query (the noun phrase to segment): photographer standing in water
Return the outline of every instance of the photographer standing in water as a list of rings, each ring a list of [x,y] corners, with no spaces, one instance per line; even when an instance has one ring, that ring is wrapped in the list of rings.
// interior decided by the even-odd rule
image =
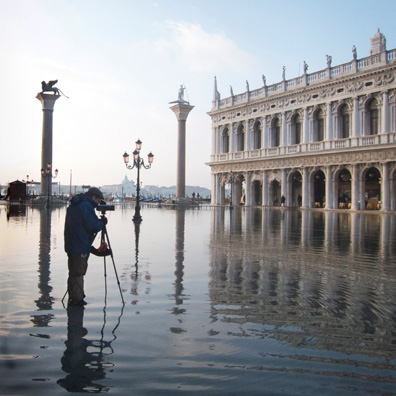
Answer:
[[[66,214],[64,236],[65,250],[68,256],[68,268],[69,272],[68,281],[69,305],[82,306],[86,304],[84,300],[84,276],[87,270],[89,255],[91,251],[91,247],[97,233],[105,228],[107,221],[105,217],[99,219],[95,213],[95,209],[104,198],[102,193],[97,187],[91,187],[84,195],[83,193],[76,195],[72,198]]]

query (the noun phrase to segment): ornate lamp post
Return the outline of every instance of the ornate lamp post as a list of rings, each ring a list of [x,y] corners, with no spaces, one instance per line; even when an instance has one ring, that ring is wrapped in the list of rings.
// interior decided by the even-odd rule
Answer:
[[[127,169],[137,168],[137,186],[136,193],[137,195],[136,200],[135,213],[133,219],[134,223],[139,223],[143,220],[140,214],[140,168],[142,167],[146,169],[150,169],[153,162],[154,156],[151,151],[148,155],[148,163],[147,167],[144,163],[144,160],[140,156],[140,152],[142,143],[139,138],[135,143],[136,147],[133,153],[133,166],[129,165],[129,155],[125,152],[123,155],[125,165]]]
[[[50,201],[50,190],[52,181],[51,180],[52,178],[56,178],[58,175],[58,169],[55,170],[55,176],[52,175],[52,170],[51,172],[52,165],[51,163],[47,163],[47,167],[44,171],[44,169],[41,169],[41,172],[42,178],[49,178],[48,184],[47,199],[47,205],[49,205]]]

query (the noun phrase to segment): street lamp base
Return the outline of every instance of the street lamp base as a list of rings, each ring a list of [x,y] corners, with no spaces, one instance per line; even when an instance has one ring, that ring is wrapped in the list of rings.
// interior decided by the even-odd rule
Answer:
[[[142,222],[143,219],[142,218],[139,214],[138,216],[136,215],[135,214],[132,220],[134,223],[138,223]]]

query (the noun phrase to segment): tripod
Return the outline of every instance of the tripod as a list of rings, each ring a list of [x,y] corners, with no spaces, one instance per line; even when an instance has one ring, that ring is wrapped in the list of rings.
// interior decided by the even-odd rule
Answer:
[[[121,298],[123,304],[125,305],[119,279],[118,276],[113,254],[111,247],[106,225],[104,225],[104,227],[102,231],[101,232],[101,245],[103,244],[107,244],[108,248],[110,251],[110,256],[112,260],[113,266]],[[107,277],[106,260],[106,256],[104,256],[104,266],[105,288],[105,302],[107,298]],[[105,214],[102,212],[101,218],[105,218]]]
[[[123,305],[125,305],[119,279],[118,276],[113,254],[111,247],[106,225],[107,222],[104,222],[104,227],[102,231],[101,232],[101,245],[103,244],[107,245],[110,252],[111,257],[116,278],[120,294]],[[106,255],[103,255],[104,261],[104,266],[105,288],[105,301],[107,301],[107,276],[106,259]],[[67,289],[61,301],[63,302],[68,292],[68,290]],[[101,218],[106,218],[104,213],[102,210]],[[97,234],[96,233],[94,238],[95,239]]]

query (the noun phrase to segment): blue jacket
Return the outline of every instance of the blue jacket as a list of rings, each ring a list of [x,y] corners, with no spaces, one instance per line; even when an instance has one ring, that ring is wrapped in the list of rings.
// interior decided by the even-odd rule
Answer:
[[[75,256],[83,254],[89,254],[96,234],[104,228],[104,223],[99,219],[95,213],[96,202],[85,194],[79,194],[73,197],[67,210],[65,222],[64,237],[65,251],[70,256]]]

